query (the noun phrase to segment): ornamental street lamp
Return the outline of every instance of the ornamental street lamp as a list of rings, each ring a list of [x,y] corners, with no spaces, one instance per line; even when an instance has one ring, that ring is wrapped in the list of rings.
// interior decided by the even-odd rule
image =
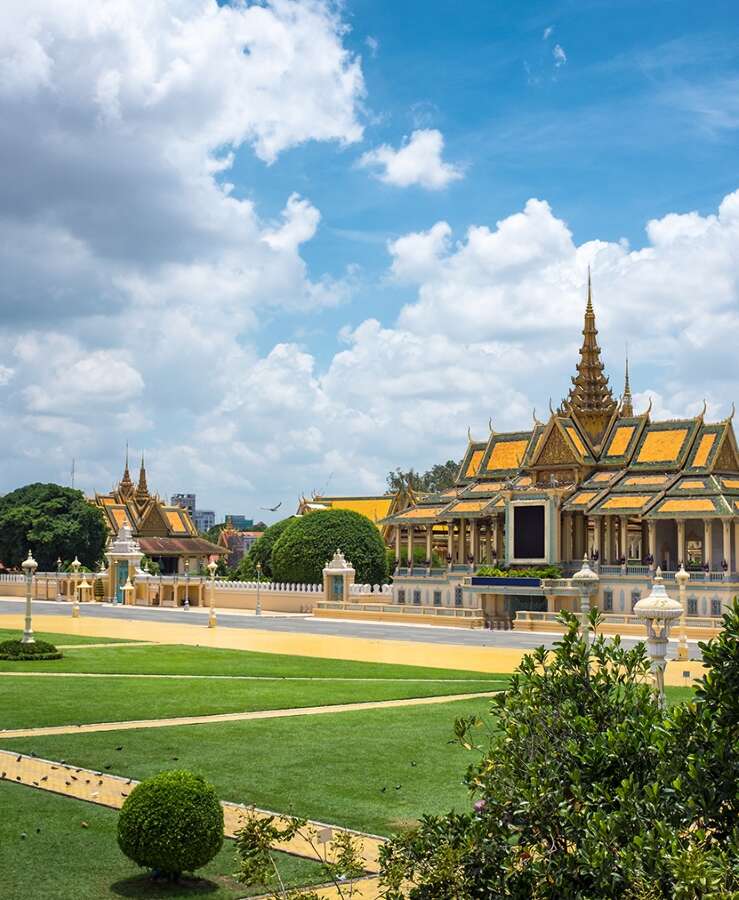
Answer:
[[[79,603],[80,597],[85,601],[84,592],[90,590],[91,586],[87,580],[85,575],[83,572],[83,579],[79,586],[80,595],[75,594],[75,600],[72,611],[72,617],[77,618],[80,616],[80,607]]]
[[[185,559],[184,565],[185,571],[185,597],[183,605],[185,609],[190,609],[189,594],[189,567],[190,563],[189,559]]]
[[[217,621],[214,606],[214,580],[217,568],[217,563],[212,559],[207,568],[210,575],[210,606],[208,622],[208,627],[212,628],[216,627]]]
[[[675,580],[678,584],[680,600],[680,604],[682,608],[682,613],[680,617],[680,629],[677,658],[681,660],[688,660],[689,656],[686,631],[687,602],[686,597],[686,589],[690,576],[681,562],[679,571],[675,575]]]
[[[652,589],[650,594],[636,603],[634,607],[634,614],[645,621],[647,633],[647,644],[660,705],[665,706],[664,683],[664,674],[666,666],[666,656],[671,625],[682,615],[682,606],[667,595],[663,582],[661,568],[657,567]]]
[[[27,559],[22,562],[22,567],[26,580],[25,626],[22,639],[22,643],[35,643],[32,626],[32,615],[31,606],[32,586],[34,574],[37,568],[37,564],[29,550]]]
[[[60,586],[61,584],[61,572],[63,563],[59,556],[56,562],[56,571],[57,575],[56,582],[56,589],[57,593],[56,600],[61,602],[62,598]]]
[[[599,582],[599,577],[590,567],[587,554],[583,557],[583,563],[580,570],[572,576],[571,580],[580,592],[580,610],[583,629],[585,629],[586,640],[590,643],[590,631],[587,629],[588,617],[591,606],[591,597],[597,589]]]
[[[256,566],[257,572],[257,592],[256,599],[255,616],[261,616],[260,588],[262,567],[261,562],[257,562]]]
[[[77,582],[79,571],[82,565],[79,561],[76,555],[73,561],[70,565],[73,575],[72,581],[73,593],[73,598],[76,605],[77,600]],[[79,609],[77,612],[77,617],[79,614]],[[73,610],[73,616],[75,615]]]

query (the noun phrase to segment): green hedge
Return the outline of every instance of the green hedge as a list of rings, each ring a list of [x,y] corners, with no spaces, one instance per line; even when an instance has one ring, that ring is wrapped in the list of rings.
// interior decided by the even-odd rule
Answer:
[[[224,837],[224,823],[223,812],[214,787],[201,776],[185,770],[164,771],[141,782],[131,793],[124,803],[118,819],[118,844],[123,853],[139,865],[174,880],[183,872],[191,872],[207,864],[221,849]]]
[[[13,661],[44,660],[60,659],[63,655],[54,644],[43,641],[35,641],[31,643],[23,643],[20,639],[0,642],[0,659]]]
[[[274,580],[280,582],[303,583],[322,583],[322,569],[339,548],[356,571],[355,583],[380,584],[385,581],[388,571],[385,545],[378,529],[367,517],[350,510],[330,509],[312,512],[294,520],[277,541],[272,551],[272,567]]]
[[[550,565],[550,566],[523,568],[501,568],[494,566],[482,566],[477,570],[476,575],[487,577],[513,577],[547,579],[557,579],[562,578],[562,571],[558,566]]]

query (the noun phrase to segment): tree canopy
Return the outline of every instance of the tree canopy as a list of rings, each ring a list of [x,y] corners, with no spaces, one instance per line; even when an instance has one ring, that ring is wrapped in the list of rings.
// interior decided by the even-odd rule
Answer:
[[[252,545],[248,552],[242,559],[232,575],[235,580],[254,580],[257,576],[256,564],[261,562],[263,578],[272,579],[273,575],[272,562],[272,554],[275,543],[283,533],[295,520],[295,516],[290,516],[268,527],[264,532]]]
[[[0,559],[7,567],[18,567],[31,549],[41,571],[50,571],[56,568],[57,559],[67,562],[76,557],[90,570],[101,560],[106,543],[107,531],[102,511],[88,502],[80,491],[54,484],[35,483],[20,488],[0,497]]]
[[[589,642],[573,614],[563,614],[568,631],[551,652],[542,648],[526,656],[507,690],[493,700],[488,742],[475,748],[477,730],[485,723],[477,719],[460,720],[456,730],[459,743],[482,754],[466,775],[471,794],[469,810],[438,817],[425,817],[418,828],[392,840],[383,852],[383,874],[388,900],[450,897],[561,900],[580,898],[720,898],[736,896],[739,889],[739,842],[737,788],[739,773],[739,704],[736,687],[739,670],[739,606],[735,603],[720,638],[701,646],[708,669],[692,702],[663,710],[655,700],[643,643],[630,650],[598,634]],[[598,612],[592,612],[589,628],[597,630]]]
[[[323,567],[339,548],[355,569],[357,583],[382,583],[387,576],[387,562],[385,546],[377,527],[365,516],[353,511],[338,509],[328,509],[313,512],[295,519],[277,541],[272,552],[272,569],[274,579],[278,581],[305,583],[321,583]]]
[[[439,492],[451,487],[455,483],[460,463],[449,459],[446,463],[437,464],[425,472],[419,473],[412,469],[405,471],[398,468],[388,473],[387,482],[389,489],[393,492],[409,487],[416,491],[423,492]]]

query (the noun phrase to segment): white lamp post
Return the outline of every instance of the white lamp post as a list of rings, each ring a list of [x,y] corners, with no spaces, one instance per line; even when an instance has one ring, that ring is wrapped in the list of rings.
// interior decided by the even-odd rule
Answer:
[[[212,559],[207,568],[210,575],[210,606],[208,622],[208,627],[212,628],[216,627],[217,621],[214,606],[214,581],[217,565],[215,561]]]
[[[22,639],[22,643],[35,643],[32,627],[32,613],[31,608],[32,586],[34,574],[37,568],[37,564],[29,550],[27,559],[22,563],[22,567],[26,580],[25,626]]]
[[[79,561],[76,555],[73,561],[70,565],[73,574],[72,583],[74,604],[77,605],[77,582],[79,571],[82,565]],[[75,614],[73,607],[73,617],[79,616],[79,608]]]
[[[75,600],[72,611],[72,616],[77,619],[80,615],[80,607],[79,603],[80,597],[75,593]],[[85,575],[83,572],[83,579],[79,586],[80,595],[89,590],[90,590],[91,586],[87,580]],[[83,600],[86,599],[83,595],[82,598]]]
[[[683,611],[680,604],[668,596],[663,583],[661,568],[658,567],[655,574],[653,586],[650,594],[636,603],[634,607],[634,614],[645,621],[647,633],[647,644],[660,705],[664,706],[665,701],[664,690],[664,675],[670,628]]]
[[[56,570],[57,574],[56,583],[56,589],[57,593],[56,600],[58,601],[62,601],[61,588],[61,572],[63,563],[59,556],[56,563]]]
[[[255,616],[261,616],[260,587],[262,567],[261,562],[257,562],[256,566],[257,572],[257,590],[255,612]]]
[[[585,630],[586,638],[589,643],[590,637],[590,633],[587,629],[588,616],[591,606],[591,597],[597,589],[599,581],[599,577],[590,567],[587,553],[583,559],[583,563],[581,569],[573,575],[571,580],[580,592],[580,609],[583,629]]]
[[[190,562],[189,558],[186,558],[184,563],[185,575],[185,597],[183,605],[184,609],[190,609],[189,592],[189,570]]]
[[[680,631],[678,647],[677,658],[681,660],[687,660],[689,657],[686,630],[687,602],[686,597],[686,589],[690,576],[681,562],[679,571],[675,575],[675,580],[678,584],[680,600],[682,611],[680,618]]]

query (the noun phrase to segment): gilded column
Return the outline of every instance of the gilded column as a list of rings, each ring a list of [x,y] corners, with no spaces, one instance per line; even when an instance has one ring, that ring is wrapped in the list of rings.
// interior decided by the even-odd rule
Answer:
[[[704,519],[704,565],[707,565],[710,572],[712,562],[711,558],[712,554],[712,521],[709,519]]]

